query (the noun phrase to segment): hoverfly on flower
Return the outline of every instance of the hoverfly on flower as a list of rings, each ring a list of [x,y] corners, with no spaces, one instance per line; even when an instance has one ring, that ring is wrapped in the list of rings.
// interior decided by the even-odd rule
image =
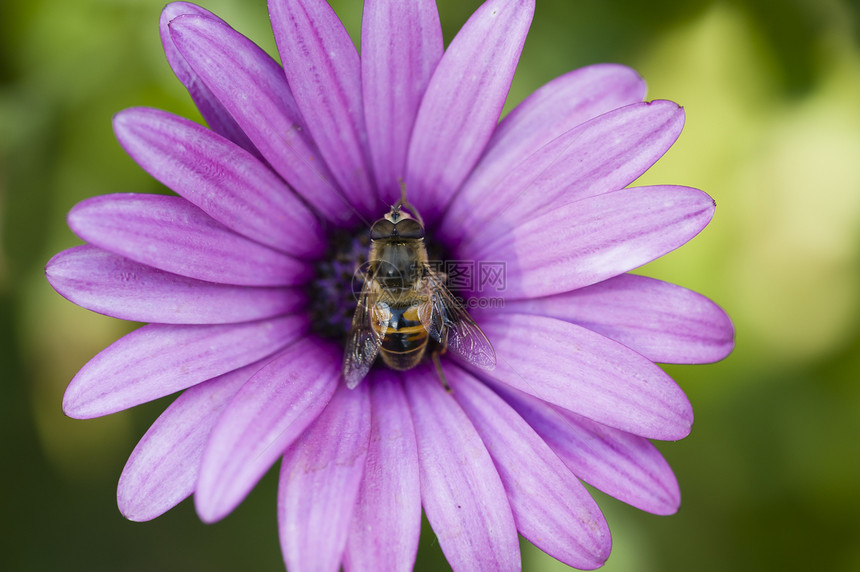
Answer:
[[[492,346],[484,333],[446,286],[445,277],[430,267],[425,241],[425,231],[422,217],[406,202],[405,193],[386,215],[373,223],[370,230],[371,242],[368,269],[358,301],[344,353],[343,374],[348,387],[354,388],[366,375],[379,354],[387,366],[397,370],[407,370],[417,366],[430,348],[440,376],[445,384],[438,355],[449,349],[476,366],[490,370],[495,368],[496,357]],[[412,216],[405,209],[412,210]]]

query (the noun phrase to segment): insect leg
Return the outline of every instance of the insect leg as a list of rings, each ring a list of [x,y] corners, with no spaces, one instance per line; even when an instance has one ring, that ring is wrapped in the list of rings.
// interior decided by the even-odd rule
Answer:
[[[452,391],[446,380],[439,357],[445,351],[444,346],[441,350],[437,350],[432,353],[432,358],[441,382],[446,392],[452,393]]]

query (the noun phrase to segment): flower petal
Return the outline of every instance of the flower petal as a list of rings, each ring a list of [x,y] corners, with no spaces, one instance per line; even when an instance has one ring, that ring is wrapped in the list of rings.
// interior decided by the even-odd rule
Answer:
[[[152,425],[134,449],[120,477],[118,488],[118,506],[124,517],[134,521],[147,521],[159,516],[192,494],[196,485],[203,451],[213,427],[221,412],[239,389],[263,364],[257,362],[190,388],[181,394]]]
[[[276,316],[305,307],[306,297],[302,291],[294,288],[275,288],[234,286],[205,282],[161,271],[89,245],[83,245],[62,252],[54,256],[46,266],[46,278],[63,297],[84,308],[120,319],[168,324],[210,324],[243,322]]]
[[[341,383],[324,410],[306,432],[288,448],[282,460],[278,493],[278,520],[282,550],[288,570],[339,570],[356,501],[364,472],[371,427],[371,415],[368,383],[352,389]]]
[[[413,568],[417,553],[421,524],[421,499],[420,495],[417,446],[412,419],[400,379],[394,371],[381,369],[372,371],[370,387],[372,419],[371,436],[364,474],[344,555],[344,567],[347,571],[366,570],[407,571]]]
[[[506,301],[504,311],[542,315],[575,323],[624,344],[653,361],[667,363],[708,363],[718,361],[726,357],[734,347],[734,331],[730,319],[722,309],[704,296],[676,285],[638,275],[624,274],[584,288],[548,297]]]
[[[354,44],[333,10],[325,0],[277,0],[268,2],[271,23],[286,78],[313,138],[336,179],[364,216],[375,216],[380,207],[373,188],[373,178],[365,148],[367,137],[363,114],[360,61]]]
[[[609,111],[642,101],[646,92],[645,82],[633,69],[617,64],[597,64],[574,70],[554,79],[535,91],[503,118],[494,132],[476,170],[469,176],[473,179],[493,162],[508,163],[519,160],[575,127]]]
[[[625,346],[574,324],[540,316],[507,313],[503,314],[477,314],[476,318],[494,347],[498,360],[496,368],[491,372],[474,369],[479,378],[492,378],[551,403],[561,406],[600,423],[650,438],[672,440],[683,438],[691,429],[693,414],[690,404],[680,387],[655,364]]]
[[[656,101],[630,105],[611,111],[566,132],[531,153],[526,153],[486,173],[494,178],[482,177],[467,185],[454,202],[448,217],[466,228],[482,228],[481,233],[473,233],[468,239],[485,242],[504,235],[513,229],[558,206],[625,187],[647,170],[669,149],[679,135],[684,123],[684,111],[677,104],[667,101]],[[489,193],[493,196],[492,202],[484,199]]]
[[[222,22],[208,18],[188,15],[175,18],[170,24],[171,38],[188,63],[233,117],[270,164],[318,213],[337,221],[344,221],[352,214],[348,209],[349,202],[344,199],[309,132],[286,81],[281,67],[267,54],[252,42]]]
[[[310,335],[289,347],[255,374],[239,391],[219,419],[212,432],[204,454],[195,497],[195,506],[202,521],[210,523],[221,519],[238,506],[258,481],[294,440],[314,421],[330,400],[340,378],[341,349]]]
[[[669,465],[653,444],[645,438],[600,424],[521,392],[503,384],[493,383],[493,388],[514,407],[555,452],[573,473],[593,486],[614,497],[639,509],[656,514],[667,515],[676,512],[680,503],[680,492],[677,481]]]
[[[574,70],[551,81],[534,92],[507,115],[496,128],[483,155],[446,212],[438,232],[444,235],[459,234],[464,221],[482,213],[487,208],[493,209],[496,202],[524,189],[511,187],[517,182],[511,175],[516,172],[527,184],[545,167],[535,152],[547,146],[546,151],[555,150],[558,157],[557,145],[550,144],[583,123],[609,111],[641,101],[646,91],[645,83],[634,70],[617,64],[598,64]],[[569,161],[559,157],[556,168],[570,169],[581,166],[582,149],[576,145],[577,154],[569,153],[563,155],[576,157],[577,161]],[[637,106],[627,110],[621,114],[628,118],[635,110],[645,110],[649,113],[654,113],[649,106]],[[571,187],[574,181],[567,177],[554,188],[560,190]],[[588,128],[605,127],[611,115]],[[624,123],[615,122],[611,125],[616,129],[624,129]],[[486,196],[494,196],[493,205],[487,205]],[[594,140],[589,140],[590,146],[585,148],[593,152]],[[576,137],[583,138],[582,130],[578,130]],[[479,213],[473,213],[477,205],[481,205]],[[540,206],[548,202],[541,199]]]
[[[302,334],[308,328],[307,320],[302,316],[286,316],[277,318],[239,324],[200,326],[150,324],[142,327],[119,339],[90,360],[71,381],[64,396],[63,409],[67,416],[80,419],[92,418],[117,412],[170,394],[246,365],[272,354]]]
[[[156,268],[191,278],[225,284],[252,286],[291,286],[305,283],[314,274],[308,264],[236,234],[181,197],[140,194],[116,194],[90,198],[77,204],[68,215],[69,226],[81,238],[108,251]]]
[[[506,98],[534,11],[534,0],[487,0],[470,18],[452,41],[433,74],[418,112],[407,156],[406,183],[412,202],[418,206],[428,224],[438,217],[478,160],[495,128]]]
[[[159,24],[161,39],[167,60],[177,77],[187,89],[193,101],[206,122],[213,131],[225,137],[260,158],[260,154],[230,114],[188,64],[174,44],[169,32],[169,22],[182,15],[196,15],[208,17],[221,21],[212,13],[194,4],[186,2],[172,2],[163,9]]]
[[[313,214],[285,183],[266,166],[248,153],[222,137],[195,123],[159,110],[134,107],[121,112],[114,117],[114,129],[121,144],[133,159],[155,178],[235,232],[271,247],[299,257],[313,257],[321,255],[325,249],[325,239],[321,225]]]
[[[444,390],[434,370],[426,364],[411,371],[409,382],[404,384],[414,422],[418,447],[421,493],[424,510],[449,564],[455,570],[520,570],[520,554],[515,524],[501,479],[479,435],[453,397]]]
[[[460,253],[473,260],[504,260],[507,280],[500,294],[508,298],[537,297],[565,292],[593,284],[628,271],[653,260],[681,246],[701,231],[713,217],[714,202],[707,194],[693,188],[664,186],[623,189],[564,205],[511,229],[494,241],[476,245],[473,252]]]
[[[362,92],[369,147],[380,196],[386,204],[393,204],[400,196],[400,183],[405,177],[406,154],[417,112],[431,75],[443,53],[443,38],[435,0],[421,0],[409,2],[386,0],[367,0],[364,5],[361,40]]]
[[[611,547],[611,539],[608,526],[597,504],[585,488],[527,422],[489,388],[467,373],[457,367],[447,369],[447,376],[456,399],[471,420],[489,451],[504,485],[519,533],[543,551],[570,566],[582,569],[594,569],[600,567],[608,558]]]

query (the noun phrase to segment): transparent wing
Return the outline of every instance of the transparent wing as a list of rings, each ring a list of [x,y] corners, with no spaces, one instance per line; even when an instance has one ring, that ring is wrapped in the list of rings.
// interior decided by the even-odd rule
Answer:
[[[377,323],[377,328],[373,326],[372,320],[376,318],[374,310],[376,297],[373,291],[372,280],[367,279],[363,285],[346,343],[342,370],[344,379],[347,385],[351,389],[357,386],[366,376],[378,354],[387,326],[387,322]]]
[[[483,369],[491,370],[495,368],[496,358],[492,345],[478,325],[461,304],[448,290],[443,278],[429,267],[426,267],[425,277],[429,293],[429,301],[419,309],[419,318],[430,336],[449,350],[457,354],[473,364]]]

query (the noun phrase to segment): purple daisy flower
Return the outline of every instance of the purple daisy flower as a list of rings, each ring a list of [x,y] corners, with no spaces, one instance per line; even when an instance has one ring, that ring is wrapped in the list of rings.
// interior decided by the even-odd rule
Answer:
[[[119,481],[120,511],[131,520],[152,520],[192,494],[200,519],[211,523],[228,515],[280,458],[278,518],[283,555],[288,569],[408,570],[415,562],[422,507],[450,564],[456,570],[520,568],[518,533],[555,558],[583,570],[601,566],[610,553],[610,534],[605,520],[581,480],[642,510],[665,515],[678,510],[680,492],[670,468],[649,439],[676,440],[689,434],[693,411],[681,388],[654,363],[705,363],[723,359],[733,348],[733,327],[724,312],[711,301],[679,286],[626,273],[690,241],[711,220],[715,203],[700,190],[675,186],[626,188],[672,146],[683,126],[683,109],[669,101],[644,102],[645,82],[623,65],[598,65],[576,70],[547,83],[498,122],[533,13],[535,0],[487,0],[445,49],[434,1],[365,1],[360,54],[325,0],[269,0],[270,17],[283,66],[208,11],[183,1],[167,5],[161,17],[161,34],[169,63],[192,96],[210,128],[155,109],[128,109],[113,121],[119,142],[143,168],[180,196],[120,194],[83,200],[69,215],[70,228],[87,243],[58,254],[47,265],[48,280],[59,293],[78,305],[117,318],[149,323],[107,347],[80,370],[68,387],[62,407],[71,418],[93,418],[182,391],[135,447]],[[351,277],[366,255],[366,229],[399,198],[401,181],[426,224],[428,246],[444,260],[472,264],[474,281],[462,292],[470,301],[486,301],[489,287],[498,304],[470,311],[496,349],[497,367],[488,372],[447,353],[441,363],[452,391],[446,391],[429,359],[405,372],[377,364],[364,382],[349,390],[342,378],[343,342],[355,305]]]

